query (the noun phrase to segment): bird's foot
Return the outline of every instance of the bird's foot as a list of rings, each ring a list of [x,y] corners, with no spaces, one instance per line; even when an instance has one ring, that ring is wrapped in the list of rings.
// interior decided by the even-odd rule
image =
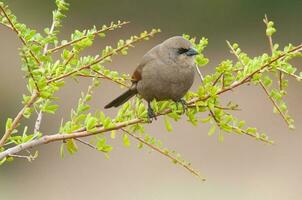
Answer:
[[[156,116],[149,102],[148,104],[148,112],[147,113],[149,121],[153,122],[152,121],[152,119],[153,119],[157,120]]]
[[[183,99],[179,99],[181,100],[176,101],[176,106],[178,110],[178,103],[180,103],[182,107],[183,112],[181,113],[183,114],[187,111],[188,107],[187,102]]]

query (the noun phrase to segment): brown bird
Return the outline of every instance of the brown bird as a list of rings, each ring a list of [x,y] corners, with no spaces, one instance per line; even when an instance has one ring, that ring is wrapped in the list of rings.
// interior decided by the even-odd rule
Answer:
[[[194,80],[194,56],[198,54],[189,41],[180,36],[175,36],[166,40],[160,44],[154,47],[145,54],[132,76],[132,86],[125,92],[105,106],[105,108],[117,107],[121,105],[137,94],[143,97],[148,103],[148,118],[154,118],[155,116],[154,112],[149,103],[154,99],[159,101],[164,100],[172,100],[176,102],[180,102],[185,108],[185,101],[181,98],[185,95],[192,85]]]

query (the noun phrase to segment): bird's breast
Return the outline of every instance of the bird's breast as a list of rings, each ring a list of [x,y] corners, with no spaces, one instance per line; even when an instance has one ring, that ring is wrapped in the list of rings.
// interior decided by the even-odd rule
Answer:
[[[148,101],[155,99],[160,100],[164,100],[171,99],[176,101],[183,97],[193,84],[194,78],[194,70],[192,66],[184,67],[180,66],[154,65],[145,66],[144,71],[142,73],[142,79],[143,80],[139,81],[137,89],[139,94]]]

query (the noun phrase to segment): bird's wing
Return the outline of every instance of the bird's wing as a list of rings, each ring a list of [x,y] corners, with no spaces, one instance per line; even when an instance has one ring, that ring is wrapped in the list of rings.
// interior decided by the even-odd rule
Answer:
[[[142,79],[142,72],[144,67],[149,63],[153,61],[156,57],[159,47],[159,45],[158,45],[154,47],[144,55],[140,63],[137,67],[133,74],[132,75],[132,82],[135,83],[136,83]]]

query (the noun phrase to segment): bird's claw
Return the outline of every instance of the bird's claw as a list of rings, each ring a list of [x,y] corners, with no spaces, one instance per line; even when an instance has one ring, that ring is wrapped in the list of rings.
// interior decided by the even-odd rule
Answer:
[[[153,119],[157,120],[156,116],[150,104],[148,104],[148,112],[147,113],[149,121],[153,121],[151,120]]]
[[[188,108],[187,102],[183,99],[179,99],[181,100],[176,101],[176,106],[178,110],[178,104],[179,102],[182,106],[183,111],[182,114],[185,114]]]

